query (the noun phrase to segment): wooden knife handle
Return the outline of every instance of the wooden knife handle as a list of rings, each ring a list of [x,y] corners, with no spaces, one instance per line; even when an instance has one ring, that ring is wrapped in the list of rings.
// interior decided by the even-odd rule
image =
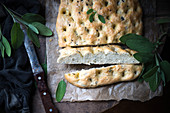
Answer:
[[[42,73],[34,74],[34,77],[36,81],[39,92],[42,100],[42,102],[44,106],[46,113],[59,113],[57,109],[54,105],[52,101],[52,98],[51,98],[49,90],[44,79],[44,72],[40,72]]]

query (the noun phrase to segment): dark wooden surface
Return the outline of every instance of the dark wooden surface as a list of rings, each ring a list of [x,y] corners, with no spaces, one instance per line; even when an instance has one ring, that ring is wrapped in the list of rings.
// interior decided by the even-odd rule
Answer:
[[[120,103],[114,107],[106,110],[102,113],[170,113],[170,108],[169,110],[170,104],[170,91],[168,91],[168,89],[170,90],[170,84],[168,84],[164,89],[164,91],[163,96],[159,97],[156,97],[150,100],[151,101],[143,102],[136,101],[124,100],[120,101]],[[164,17],[169,15],[170,17],[170,0],[157,0],[157,6],[156,17]],[[39,94],[37,90],[36,89],[32,100],[32,112],[35,113],[45,113],[44,109],[42,105]],[[40,62],[44,62],[45,54],[45,41],[44,39],[40,39],[41,44],[41,48],[37,50],[38,52],[37,51],[40,61]],[[169,57],[167,57],[167,53],[168,49],[167,48],[169,47],[167,43],[170,43],[170,42],[168,39],[164,48],[165,51],[163,51],[163,57],[169,60]],[[70,113],[74,113],[74,110],[77,109],[82,109],[78,106],[75,108],[70,109]],[[97,102],[99,103],[95,103],[97,108],[97,105],[102,104],[108,104],[107,102]],[[59,106],[67,109],[68,109],[65,103],[63,106]],[[91,110],[95,108],[90,108],[88,109]],[[108,109],[108,106],[106,105]],[[92,103],[87,103],[90,104]],[[69,104],[68,102],[67,104]],[[79,105],[78,103],[77,105]],[[94,104],[93,106],[95,106]]]

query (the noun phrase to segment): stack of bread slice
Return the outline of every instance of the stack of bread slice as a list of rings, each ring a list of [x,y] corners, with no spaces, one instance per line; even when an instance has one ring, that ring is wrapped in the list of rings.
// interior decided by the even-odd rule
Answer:
[[[133,80],[139,76],[142,70],[142,65],[132,56],[137,52],[130,49],[120,43],[120,37],[124,35],[129,33],[133,33],[141,35],[142,31],[142,11],[140,6],[138,0],[61,0],[61,2],[57,19],[56,26],[57,31],[58,35],[58,39],[59,47],[62,47],[60,51],[60,55],[57,61],[58,63],[67,64],[85,64],[90,65],[97,64],[102,65],[109,64],[110,66],[95,68],[73,72],[65,74],[65,78],[72,84],[82,88],[86,88],[95,87],[103,85],[112,84],[116,82]],[[90,8],[97,12],[94,17],[92,22],[89,21],[89,17],[90,15],[86,13]],[[103,23],[98,19],[98,14],[102,15],[105,19],[105,23]]]

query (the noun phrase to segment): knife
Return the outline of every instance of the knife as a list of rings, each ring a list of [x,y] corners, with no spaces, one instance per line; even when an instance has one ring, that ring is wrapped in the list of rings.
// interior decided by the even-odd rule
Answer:
[[[24,34],[25,36],[24,45],[28,55],[32,69],[32,71],[34,76],[35,82],[36,80],[37,87],[39,91],[40,96],[42,100],[42,102],[44,106],[46,113],[58,113],[58,111],[56,107],[54,105],[52,101],[52,98],[51,98],[49,90],[45,81],[44,72],[39,62],[35,51],[34,46],[30,39],[28,37],[25,29],[23,29]]]

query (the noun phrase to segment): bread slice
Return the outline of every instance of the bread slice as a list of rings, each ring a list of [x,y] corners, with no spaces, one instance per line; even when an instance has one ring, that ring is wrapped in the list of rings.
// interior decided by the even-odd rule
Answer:
[[[92,47],[85,47],[75,48],[67,47],[63,49],[60,50],[60,55],[57,61],[58,63],[67,64],[89,64],[87,65],[94,64],[118,64],[122,63],[129,64],[134,64],[139,63],[133,56],[134,52],[135,53],[137,52],[129,49],[124,49],[120,47],[122,46],[116,45],[106,45],[108,46]]]
[[[107,44],[114,43],[120,43],[119,39],[122,35],[130,33],[142,34],[142,10],[139,4],[138,0],[61,0],[61,5],[60,3],[59,11],[56,24],[56,29],[58,34],[59,44],[60,47],[73,46],[95,45]],[[94,17],[94,21],[91,23],[89,19],[90,14],[87,14],[87,11],[91,8],[97,12]],[[105,24],[100,21],[97,14],[98,14],[102,15],[105,19],[106,23]]]
[[[83,70],[70,73],[66,74],[65,75],[66,80],[72,84],[78,87],[85,88],[91,88],[106,85],[116,83],[116,82],[127,81],[133,80],[139,76],[142,70],[142,65],[128,65],[125,64],[121,65],[115,65],[107,67],[98,68],[94,68],[87,70]]]

